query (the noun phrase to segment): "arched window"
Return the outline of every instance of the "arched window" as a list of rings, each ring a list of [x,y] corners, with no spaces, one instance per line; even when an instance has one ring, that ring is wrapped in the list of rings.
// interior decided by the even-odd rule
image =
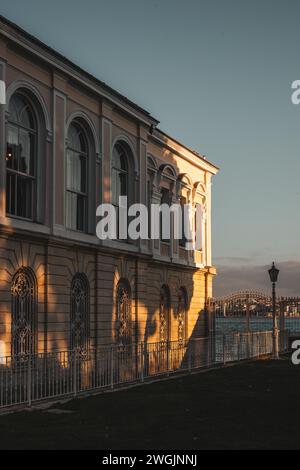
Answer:
[[[16,216],[28,219],[34,219],[36,216],[36,208],[33,203],[36,199],[37,153],[37,146],[38,132],[36,115],[29,99],[22,92],[16,92],[11,98],[9,104],[9,121],[7,126],[6,177],[6,212],[10,215]]]
[[[184,344],[187,338],[187,310],[188,306],[187,301],[187,293],[185,288],[181,287],[179,290],[178,295],[177,317],[178,319],[178,339],[179,343]]]
[[[114,144],[112,160],[112,203],[116,209],[117,233],[117,238],[125,239],[129,238],[125,227],[125,233],[120,234],[119,229],[120,205],[120,196],[127,197],[127,205],[129,206],[134,200],[134,195],[135,191],[134,186],[134,180],[132,175],[133,165],[133,157],[129,146],[124,143],[118,143]]]
[[[89,343],[89,282],[85,274],[81,273],[77,273],[72,279],[71,290],[71,325],[70,346],[72,350],[76,350],[84,354],[87,351]]]
[[[185,247],[186,246],[186,242],[185,229],[185,206],[187,205],[187,201],[186,197],[180,195],[181,218],[181,237],[179,240],[179,244],[181,247]]]
[[[194,198],[195,218],[194,222],[195,230],[195,234],[196,250],[203,252],[200,253],[201,257],[196,253],[197,258],[197,254],[202,264],[206,265],[207,262],[206,257],[206,210],[207,206],[206,191],[206,187],[200,182],[194,183]]]
[[[112,173],[112,203],[116,210],[117,238],[120,238],[119,225],[119,200],[120,196],[126,196],[128,199],[128,179],[129,175],[128,168],[128,159],[125,150],[121,144],[116,144],[113,150]]]
[[[119,345],[129,345],[132,341],[132,323],[131,300],[131,292],[130,287],[128,282],[121,280],[118,285],[117,289],[116,308],[116,340]]]
[[[177,186],[178,194],[180,202],[181,210],[181,219],[182,223],[181,232],[181,238],[179,239],[179,243],[180,247],[185,248],[188,241],[191,242],[193,238],[193,234],[192,219],[191,215],[192,207],[191,203],[192,199],[192,182],[189,176],[185,173],[179,175],[177,182]]]
[[[165,243],[170,243],[171,229],[171,222],[170,213],[168,213],[168,220],[166,220],[166,219],[162,209],[160,212],[160,240]],[[170,206],[171,204],[171,194],[170,190],[166,188],[162,188],[161,191],[161,206],[165,205]],[[165,224],[165,229],[163,229],[163,224]],[[166,235],[164,234],[164,230],[166,231]]]
[[[174,169],[170,165],[164,164],[160,166],[158,173],[158,178],[161,194],[161,200],[160,223],[160,240],[165,244],[170,245],[170,240],[173,235],[171,232],[171,215],[169,207],[172,205],[172,200],[174,192],[176,181],[176,175]],[[170,254],[169,250],[170,248],[168,245],[167,250],[163,249],[164,253],[161,254]]]
[[[128,158],[126,152],[124,148],[121,144],[115,144],[113,151],[112,179],[112,200],[114,205],[117,206],[119,205],[119,196],[128,196]]]
[[[87,221],[88,203],[87,199],[88,161],[89,154],[88,141],[83,127],[78,122],[72,122],[69,127],[68,134],[67,165],[67,178],[66,187],[67,191],[66,198],[66,222],[67,228],[84,232],[87,231]]]
[[[12,339],[11,343],[12,353],[13,356],[17,355],[21,356],[27,354],[34,353],[36,349],[37,316],[37,285],[35,276],[32,270],[26,267],[21,267],[15,274],[12,281],[11,292],[11,310],[12,318],[11,331]]]
[[[170,330],[170,292],[168,286],[163,285],[160,291],[160,313],[159,334],[160,342],[164,343],[165,342],[169,340]]]
[[[157,172],[157,166],[154,158],[148,156],[147,161],[147,197],[148,219],[148,228],[149,246],[151,246],[151,219],[152,221],[151,214],[151,208],[153,191],[153,187]]]

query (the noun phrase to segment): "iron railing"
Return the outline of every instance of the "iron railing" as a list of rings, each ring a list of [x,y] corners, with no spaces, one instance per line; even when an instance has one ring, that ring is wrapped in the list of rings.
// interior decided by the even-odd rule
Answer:
[[[209,337],[190,339],[188,343],[177,342],[143,343],[121,346],[105,346],[83,352],[73,350],[4,357],[0,358],[0,408],[18,405],[29,406],[34,402],[72,396],[93,391],[109,389],[135,383],[142,382],[149,378],[153,378],[178,372],[188,372],[196,369],[221,365],[246,359],[257,358],[272,353],[272,331],[262,332],[234,333]],[[287,340],[281,332],[280,345],[282,351],[287,349]]]

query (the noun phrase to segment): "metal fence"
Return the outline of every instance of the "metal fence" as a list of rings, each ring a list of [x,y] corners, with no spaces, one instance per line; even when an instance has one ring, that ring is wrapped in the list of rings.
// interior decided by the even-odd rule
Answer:
[[[15,405],[30,405],[34,402],[72,396],[91,391],[110,389],[124,385],[142,382],[149,378],[153,378],[178,372],[188,372],[196,369],[215,366],[270,354],[272,350],[272,332],[263,332],[239,333],[192,339],[186,345],[179,342],[151,343],[143,343],[124,346],[117,346],[101,347],[96,350],[90,349],[84,354],[72,350],[17,356],[0,357],[0,409]],[[281,350],[285,350],[287,346],[286,338],[281,334]]]
[[[215,332],[215,334],[226,334],[230,332],[267,331],[271,330],[273,322],[272,315],[272,301],[271,297],[261,292],[253,290],[247,290],[230,294],[223,297],[209,299],[207,307],[209,311],[210,321],[210,330]],[[300,297],[278,297],[276,304],[276,310],[277,322],[280,330],[289,332],[290,334],[295,333],[300,333]]]

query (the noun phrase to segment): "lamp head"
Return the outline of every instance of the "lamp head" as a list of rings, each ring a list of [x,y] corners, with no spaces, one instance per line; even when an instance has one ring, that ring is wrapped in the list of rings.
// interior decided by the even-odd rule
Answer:
[[[276,283],[278,278],[279,271],[280,270],[276,268],[274,263],[273,261],[272,266],[268,271],[270,278],[270,279],[272,283]]]

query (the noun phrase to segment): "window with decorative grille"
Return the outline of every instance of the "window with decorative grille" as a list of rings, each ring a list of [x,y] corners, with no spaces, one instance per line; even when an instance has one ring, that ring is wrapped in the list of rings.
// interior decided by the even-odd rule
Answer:
[[[170,320],[169,318],[170,314],[170,295],[169,288],[166,286],[162,286],[160,293],[160,315],[159,332],[160,342],[164,343],[165,342],[169,340]]]
[[[116,319],[116,340],[119,345],[126,345],[132,343],[132,323],[131,300],[131,294],[129,285],[124,281],[120,281],[117,288],[117,292]]]
[[[178,323],[178,339],[179,343],[184,344],[187,338],[187,294],[185,288],[181,287],[179,290],[178,295],[178,309],[177,313]]]
[[[31,269],[26,267],[21,267],[15,274],[12,281],[11,290],[11,303],[12,315],[11,336],[12,334],[11,347],[13,356],[23,356],[29,354],[34,353],[36,348],[37,334],[37,285],[35,275]]]
[[[70,343],[71,349],[83,354],[87,352],[89,344],[89,282],[85,274],[81,273],[77,273],[73,278],[71,286],[71,328]]]

